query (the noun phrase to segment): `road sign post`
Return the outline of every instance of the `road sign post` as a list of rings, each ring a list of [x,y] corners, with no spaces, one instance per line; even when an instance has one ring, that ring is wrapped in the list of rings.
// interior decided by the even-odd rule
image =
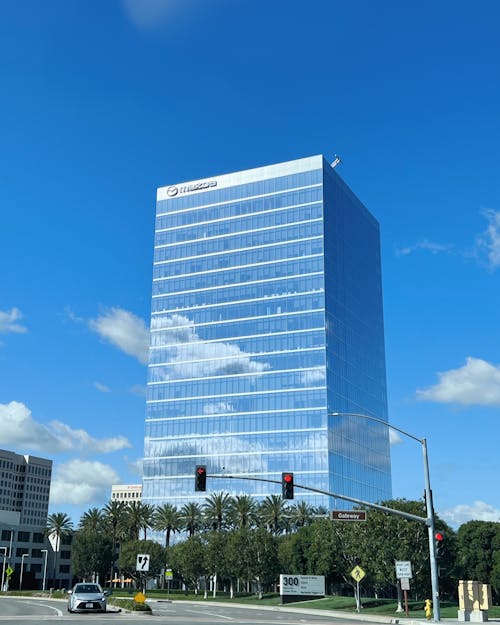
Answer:
[[[361,608],[360,593],[360,583],[365,576],[366,576],[366,572],[358,565],[354,567],[350,573],[351,577],[356,581],[356,610],[359,614]]]

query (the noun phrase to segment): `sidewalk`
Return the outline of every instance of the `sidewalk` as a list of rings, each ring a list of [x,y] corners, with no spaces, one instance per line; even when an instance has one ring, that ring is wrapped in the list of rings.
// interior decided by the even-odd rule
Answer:
[[[428,625],[434,622],[424,619],[415,619],[396,613],[392,616],[376,615],[341,611],[317,609],[302,607],[295,607],[288,605],[268,606],[264,606],[234,603],[208,601],[205,603],[201,600],[196,601],[182,600],[182,603],[197,605],[205,605],[225,607],[229,606],[253,610],[259,610],[279,612],[289,612],[298,613],[306,615],[316,615],[320,614],[334,618],[367,622],[397,625]],[[443,618],[439,621],[445,625],[463,625],[464,621],[458,621],[458,614],[456,619],[450,618]],[[147,599],[147,603],[154,609],[154,603],[165,603],[167,600],[156,599]],[[486,622],[491,623],[500,624],[500,618],[491,618]],[[169,603],[175,603],[175,601],[170,600]]]

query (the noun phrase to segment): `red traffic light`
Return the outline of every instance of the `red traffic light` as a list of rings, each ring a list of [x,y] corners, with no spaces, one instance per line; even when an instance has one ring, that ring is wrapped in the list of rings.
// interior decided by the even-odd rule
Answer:
[[[444,539],[444,535],[441,533],[436,531],[435,536],[436,541],[443,541]]]
[[[282,495],[283,499],[289,500],[294,498],[294,482],[293,473],[282,472]]]
[[[197,465],[195,471],[195,492],[206,492],[206,484],[207,474],[205,465]]]

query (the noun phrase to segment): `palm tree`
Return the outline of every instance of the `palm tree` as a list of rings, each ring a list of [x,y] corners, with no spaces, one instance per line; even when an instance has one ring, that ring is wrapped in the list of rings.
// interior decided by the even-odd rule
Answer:
[[[181,516],[177,508],[170,504],[164,504],[164,505],[156,509],[153,518],[153,528],[158,531],[165,531],[165,547],[169,547],[171,534],[180,531],[182,524]]]
[[[57,555],[60,550],[61,540],[64,536],[70,535],[73,529],[73,524],[71,518],[66,513],[58,512],[49,515],[47,519],[46,533],[54,542],[53,582],[55,588],[57,561]]]
[[[221,492],[219,493],[214,493],[207,497],[206,502],[203,507],[204,515],[205,519],[211,528],[217,531],[223,529],[227,524],[227,519],[231,506],[232,497],[227,493]]]
[[[268,529],[273,534],[278,535],[286,527],[288,519],[289,518],[287,513],[288,509],[285,502],[281,496],[273,494],[265,498],[265,500],[259,505],[259,516],[261,521]]]
[[[134,501],[125,507],[125,521],[128,527],[130,536],[135,540],[140,540],[140,531],[144,530],[144,540],[146,540],[147,530],[151,526],[154,510],[154,506],[148,504],[144,504],[140,501]]]
[[[78,529],[82,531],[88,531],[94,533],[98,533],[103,530],[103,526],[104,516],[102,511],[95,507],[91,508],[81,516]]]
[[[232,524],[239,529],[252,527],[257,521],[257,505],[254,499],[248,495],[238,495],[231,501],[230,514]]]
[[[125,527],[124,522],[126,506],[126,503],[122,501],[112,500],[103,508],[103,514],[105,523],[111,532],[111,535],[113,547],[113,554],[110,573],[110,580],[112,580],[114,576],[114,566],[117,555],[117,542],[119,537],[124,539],[125,533]]]
[[[197,530],[201,528],[202,522],[202,510],[201,506],[197,503],[190,502],[183,506],[180,512],[182,522],[184,527],[188,533],[189,536],[193,536]]]
[[[289,510],[290,515],[290,519],[292,526],[296,528],[301,527],[308,525],[312,522],[314,515],[314,508],[305,502],[300,500],[299,502],[291,506]]]

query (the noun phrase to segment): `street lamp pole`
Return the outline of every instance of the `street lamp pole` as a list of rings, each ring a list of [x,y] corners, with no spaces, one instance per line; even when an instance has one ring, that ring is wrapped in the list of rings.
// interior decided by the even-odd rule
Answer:
[[[12,560],[12,554],[13,536],[14,532],[13,528],[10,528],[10,535],[9,554],[9,562],[13,561]]]
[[[27,552],[26,554],[22,554],[21,559],[20,582],[19,589],[20,590],[22,590],[23,570],[24,562],[24,558],[28,556]]]
[[[4,547],[0,547],[0,548],[3,552],[3,561],[2,576],[0,586],[0,590],[3,591],[4,587],[5,572],[6,568],[6,563],[7,547],[3,546]]]
[[[440,621],[439,584],[434,535],[435,535],[435,517],[430,484],[430,478],[427,447],[427,442],[425,438],[419,438],[396,426],[382,419],[361,413],[341,412],[332,412],[328,416],[339,416],[358,417],[373,421],[384,425],[420,443],[422,448],[425,486],[425,499],[427,515],[426,522],[428,530],[429,554],[430,562],[431,584],[433,599],[433,621]]]
[[[42,549],[41,552],[45,554],[44,567],[43,574],[42,591],[45,591],[46,577],[47,566],[48,550],[46,549]]]

